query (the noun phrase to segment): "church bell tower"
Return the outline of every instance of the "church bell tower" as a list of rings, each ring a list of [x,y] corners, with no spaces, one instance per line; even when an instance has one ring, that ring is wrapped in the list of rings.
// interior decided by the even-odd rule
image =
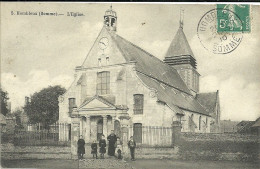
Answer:
[[[112,5],[111,4],[110,9],[106,10],[104,17],[104,24],[108,30],[112,31],[116,31],[117,20],[117,16],[116,12],[112,9]]]
[[[196,60],[187,40],[187,39],[183,31],[183,11],[181,11],[180,16],[180,23],[179,28],[167,51],[164,60],[165,63],[175,68],[193,95],[196,95],[199,91],[199,78],[200,74],[197,71],[197,65]]]

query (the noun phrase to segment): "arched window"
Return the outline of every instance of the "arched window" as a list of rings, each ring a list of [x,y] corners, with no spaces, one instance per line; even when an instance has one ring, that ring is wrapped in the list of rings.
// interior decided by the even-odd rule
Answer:
[[[189,126],[190,132],[194,132],[196,126],[193,120],[193,113],[189,118]]]
[[[143,110],[144,98],[143,94],[134,94],[134,114],[143,114]]]
[[[76,100],[75,102],[76,99],[74,98],[69,98],[69,113],[72,113],[73,109],[73,108],[76,104]]]
[[[199,130],[201,130],[201,115],[199,118]]]
[[[98,72],[97,75],[97,93],[98,95],[102,95],[109,94],[110,90],[110,72],[106,71],[102,71],[104,72]]]

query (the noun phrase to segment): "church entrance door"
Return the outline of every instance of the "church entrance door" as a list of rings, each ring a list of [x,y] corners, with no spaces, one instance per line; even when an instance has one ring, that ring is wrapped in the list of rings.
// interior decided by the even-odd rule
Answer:
[[[99,119],[97,123],[97,140],[99,141],[100,140],[102,135],[103,135],[103,119]]]

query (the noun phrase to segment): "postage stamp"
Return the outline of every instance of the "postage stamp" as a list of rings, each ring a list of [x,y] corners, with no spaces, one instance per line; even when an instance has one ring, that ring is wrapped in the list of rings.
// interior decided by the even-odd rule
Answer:
[[[217,4],[217,9],[221,9],[219,10],[217,10],[217,32],[249,32],[251,31],[250,16],[250,5],[242,4]]]
[[[222,12],[222,9],[212,9],[203,15],[198,24],[197,30],[197,34],[200,41],[203,47],[208,50],[214,53],[215,54],[225,54],[229,53],[233,51],[238,47],[241,42],[243,37],[242,33],[238,31],[239,32],[228,31],[218,32],[218,26],[217,22],[218,14]],[[231,13],[234,19],[235,17],[236,23],[242,24],[241,23],[241,21],[237,15],[231,11],[227,9],[224,11],[228,11],[231,16]],[[224,12],[222,16],[227,18],[228,14],[228,13]]]

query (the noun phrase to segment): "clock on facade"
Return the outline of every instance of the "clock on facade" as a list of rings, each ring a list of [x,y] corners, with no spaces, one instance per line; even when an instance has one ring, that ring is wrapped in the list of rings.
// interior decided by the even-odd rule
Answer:
[[[99,44],[100,49],[104,50],[104,48],[105,50],[108,46],[109,41],[108,38],[104,37],[100,39]]]

